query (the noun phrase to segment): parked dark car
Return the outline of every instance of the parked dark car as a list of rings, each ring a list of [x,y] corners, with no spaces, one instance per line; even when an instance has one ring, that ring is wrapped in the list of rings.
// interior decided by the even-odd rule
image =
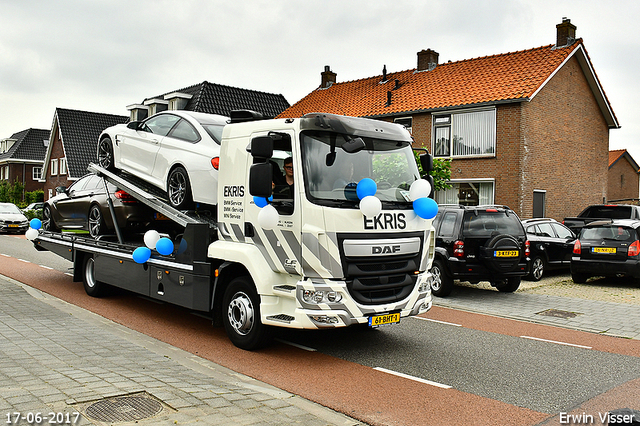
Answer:
[[[570,229],[553,219],[543,218],[522,220],[529,240],[531,252],[530,257],[531,260],[530,265],[528,279],[534,281],[539,281],[547,270],[570,268],[571,259],[576,236]]]
[[[594,276],[615,277],[622,277],[627,276],[640,280],[640,220],[620,219],[610,219],[590,223],[584,227],[574,245],[573,254],[571,262],[571,272],[573,281],[577,283],[584,283],[589,278]]]
[[[89,174],[76,181],[69,188],[59,187],[58,194],[45,202],[42,222],[44,230],[57,232],[63,228],[85,230],[94,238],[114,230],[114,226],[108,205],[105,187],[103,179],[93,174]],[[107,183],[112,200],[119,228],[128,231],[143,230],[153,219],[153,211],[124,191],[117,189],[114,185]]]
[[[29,226],[28,220],[16,205],[11,203],[0,203],[0,232],[25,233]]]
[[[500,291],[512,292],[517,290],[521,282],[521,278],[528,273],[529,242],[522,224],[516,213],[506,206],[483,206],[441,205],[433,223],[436,235],[436,251],[431,271],[433,275],[432,291],[434,295],[443,297],[449,295],[453,287],[454,280],[468,281],[474,284],[483,281],[488,281]]]
[[[583,226],[589,223],[603,219],[631,219],[640,220],[640,206],[635,205],[617,204],[599,204],[587,206],[577,217],[572,217],[564,218],[563,224],[571,229],[574,233],[579,234]]]

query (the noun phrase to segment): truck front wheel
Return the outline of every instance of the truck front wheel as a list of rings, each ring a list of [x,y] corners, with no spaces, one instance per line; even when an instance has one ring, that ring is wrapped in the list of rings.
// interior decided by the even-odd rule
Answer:
[[[249,350],[254,350],[264,346],[269,341],[270,335],[270,328],[261,323],[260,310],[260,300],[256,290],[252,282],[246,277],[239,277],[232,280],[229,284],[224,294],[223,301],[223,322],[228,336],[234,345],[242,349]]]

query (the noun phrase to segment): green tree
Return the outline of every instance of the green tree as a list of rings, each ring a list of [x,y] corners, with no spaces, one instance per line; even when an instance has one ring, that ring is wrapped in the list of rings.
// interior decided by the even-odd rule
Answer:
[[[433,170],[429,174],[433,177],[434,183],[434,189],[437,191],[451,188],[453,186],[450,184],[451,174],[451,159],[435,158],[433,160]],[[426,174],[422,168],[419,157],[423,152],[421,151],[414,151],[414,153],[421,176]]]

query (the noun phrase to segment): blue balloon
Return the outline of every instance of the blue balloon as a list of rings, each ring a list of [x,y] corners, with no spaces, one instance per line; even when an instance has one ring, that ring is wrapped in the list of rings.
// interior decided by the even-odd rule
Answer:
[[[30,227],[36,230],[40,229],[42,225],[41,219],[35,218],[30,221]]]
[[[163,237],[164,238],[160,238],[156,244],[156,250],[159,254],[164,255],[168,255],[172,253],[174,249],[174,247],[173,243],[169,238]]]
[[[151,253],[151,250],[147,247],[139,247],[134,250],[133,255],[133,260],[137,263],[141,264],[146,262],[150,257]]]
[[[377,190],[377,185],[373,179],[367,178],[362,178],[358,183],[356,189],[356,193],[359,199],[363,199],[367,196],[374,196]]]
[[[432,198],[422,197],[417,199],[413,202],[413,206],[414,210],[418,216],[424,219],[433,219],[437,215],[438,211],[438,205]]]
[[[255,205],[261,208],[265,207],[268,203],[266,198],[254,196],[253,199]]]

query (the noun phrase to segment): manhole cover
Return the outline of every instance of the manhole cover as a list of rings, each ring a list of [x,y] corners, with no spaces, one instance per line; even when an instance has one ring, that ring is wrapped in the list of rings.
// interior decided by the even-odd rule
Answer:
[[[567,311],[553,309],[549,309],[538,313],[536,314],[540,315],[554,317],[562,318],[566,319],[578,317],[577,316],[581,314]]]
[[[104,399],[91,404],[85,409],[85,414],[92,419],[104,422],[117,422],[134,421],[143,419],[154,416],[164,409],[162,404],[148,395],[144,394],[137,394]]]

